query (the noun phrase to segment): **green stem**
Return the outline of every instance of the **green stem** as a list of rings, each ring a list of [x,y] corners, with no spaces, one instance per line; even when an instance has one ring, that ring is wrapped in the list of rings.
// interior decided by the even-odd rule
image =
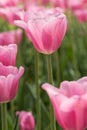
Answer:
[[[12,101],[10,102],[11,108],[11,116],[13,120],[14,117],[14,102]]]
[[[18,116],[16,116],[15,123],[13,130],[17,130],[18,128],[18,122],[19,124]]]
[[[37,51],[35,49],[35,75],[36,89],[36,104],[37,118],[37,130],[41,130],[41,115],[40,102],[40,93],[39,80],[39,75],[38,71],[39,73],[38,68],[38,64],[39,56]]]
[[[51,55],[47,55],[47,63],[48,77],[48,82],[51,84],[53,84],[52,69],[51,60]],[[52,105],[50,104],[49,108],[50,106],[50,124],[51,130],[56,130],[56,124],[53,111]]]
[[[2,130],[7,130],[7,105],[8,104],[5,103],[1,104],[1,116],[2,126]]]
[[[59,87],[60,79],[60,74],[59,69],[60,71],[59,66],[59,56],[57,50],[54,54],[55,63],[56,67],[56,76],[57,84]]]

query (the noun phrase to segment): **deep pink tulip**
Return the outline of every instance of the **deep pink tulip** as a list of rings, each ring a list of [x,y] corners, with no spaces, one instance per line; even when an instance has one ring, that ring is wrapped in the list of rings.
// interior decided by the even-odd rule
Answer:
[[[20,44],[22,39],[22,30],[20,29],[16,29],[18,30],[14,30],[6,32],[0,32],[0,45],[5,46],[3,45],[16,44]]]
[[[85,4],[87,4],[87,0],[83,0],[81,1]]]
[[[50,3],[50,0],[42,0],[40,1],[42,5],[45,5]]]
[[[20,130],[34,130],[35,128],[35,122],[34,118],[32,114],[32,112],[30,112],[23,111],[15,113],[19,115],[19,118]]]
[[[1,62],[0,64],[0,102],[3,103],[4,102],[8,102],[15,98],[15,97],[17,93],[19,81],[24,72],[24,68],[22,67],[20,67],[18,71],[17,67],[9,66],[4,66]]]
[[[11,44],[7,46],[0,46],[0,62],[4,63],[3,64],[7,66],[10,65],[14,66],[16,62],[17,49],[17,45],[15,44]]]
[[[8,6],[4,7],[6,8],[0,7],[0,17],[7,20],[10,24],[13,24],[14,22],[14,20],[20,19],[20,14],[22,13],[23,9],[23,7],[21,6],[16,6],[18,7],[14,6]]]
[[[17,21],[16,19],[15,24],[25,29],[26,34],[28,37],[32,42],[35,48],[38,52],[46,54],[50,54],[56,51],[60,46],[65,34],[67,27],[67,22],[66,17],[59,8],[55,8],[57,9],[47,9],[49,10],[43,9],[38,11],[37,9],[33,11],[30,11],[30,13],[25,13],[24,18],[25,19],[19,20]]]
[[[47,93],[52,103],[54,111],[57,121],[59,124],[63,129],[64,130],[86,130],[87,128],[87,77],[84,77],[76,81],[70,81],[72,82],[66,81],[65,81],[60,84],[60,88],[59,89],[49,84],[46,84],[48,83],[42,85],[42,87]]]

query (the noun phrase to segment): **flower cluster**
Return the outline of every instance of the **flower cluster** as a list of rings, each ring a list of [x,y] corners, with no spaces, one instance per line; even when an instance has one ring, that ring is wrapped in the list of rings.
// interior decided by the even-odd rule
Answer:
[[[18,88],[18,84],[20,79],[24,72],[24,67],[23,69],[22,65],[18,71],[17,67],[15,67],[16,60],[17,50],[17,45],[15,44],[9,43],[9,45],[5,45],[4,40],[0,40],[2,41],[0,47],[0,93],[1,91],[0,98],[0,102],[8,102],[12,100],[16,96]],[[4,44],[3,46],[1,45]]]
[[[20,79],[24,73],[24,67],[20,66],[19,69],[16,66],[16,62],[18,47],[20,44],[22,40],[22,32],[24,32],[20,29],[16,29],[15,26],[17,26],[23,29],[24,29],[25,34],[27,37],[32,43],[36,51],[36,56],[38,52],[46,55],[47,56],[48,74],[48,81],[49,83],[46,83],[42,85],[42,89],[46,91],[52,104],[54,115],[52,115],[52,110],[50,113],[51,117],[55,115],[57,121],[60,126],[63,130],[86,130],[87,128],[87,117],[86,113],[87,109],[87,78],[86,76],[77,80],[73,81],[64,81],[60,83],[60,88],[55,87],[51,84],[50,83],[52,83],[52,70],[50,62],[51,61],[49,57],[60,48],[61,45],[67,30],[67,26],[68,24],[67,19],[65,13],[68,14],[67,12],[72,13],[75,15],[79,22],[83,22],[87,21],[87,0],[74,0],[76,1],[70,0],[26,0],[0,0],[0,17],[2,21],[2,23],[7,21],[8,23],[8,27],[10,31],[7,30],[3,32],[0,32],[0,101],[1,105],[10,102],[16,97],[18,89]],[[16,114],[19,118],[19,124],[20,130],[34,130],[35,128],[35,120],[33,116],[32,112],[28,112],[23,110],[24,111],[17,111]],[[38,117],[36,120],[37,126],[37,130],[40,130],[40,127],[38,127],[38,123],[39,123],[41,118],[40,115],[40,90],[39,92],[40,87],[37,85],[39,81],[36,81],[36,90],[37,95],[35,95],[35,99],[37,103],[38,107],[36,111],[36,117]],[[54,127],[53,120],[51,119],[51,130],[56,130],[52,127]],[[38,70],[38,58],[39,57],[35,57],[37,61],[35,62],[37,66],[36,70],[37,72]],[[46,3],[47,4],[52,7],[53,8],[45,8]],[[36,76],[36,80],[38,80],[38,72]],[[24,50],[22,51],[27,51],[23,48]],[[2,126],[3,128],[3,124],[2,122]],[[5,130],[7,129],[3,129],[1,130]],[[15,30],[12,29],[15,28]],[[72,49],[73,50],[76,48]]]

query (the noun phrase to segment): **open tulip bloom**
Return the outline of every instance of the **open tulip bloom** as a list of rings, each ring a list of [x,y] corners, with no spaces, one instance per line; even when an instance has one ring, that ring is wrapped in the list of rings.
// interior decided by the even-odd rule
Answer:
[[[86,130],[87,128],[87,77],[84,77],[76,81],[70,81],[72,82],[66,81],[65,81],[60,84],[60,88],[57,88],[47,83],[42,85],[42,87],[47,93],[52,103],[52,104],[56,118],[59,124],[63,129],[64,130]]]
[[[15,44],[11,44],[7,46],[0,46],[0,62],[1,62],[5,65],[7,66],[10,65],[14,66],[16,61],[17,49],[17,45]]]
[[[0,64],[0,101],[1,103],[6,102],[8,102],[12,100],[16,95],[18,88],[19,81],[24,72],[24,68],[22,67],[20,67],[18,71],[17,67],[9,66],[4,66],[1,62]]]
[[[67,27],[67,23],[66,16],[62,13],[61,9],[57,8],[55,9],[43,9],[38,11],[38,9],[37,9],[33,11],[25,12],[24,15],[21,20],[17,20],[14,22],[16,25],[25,29],[26,34],[28,37],[32,42],[36,50],[41,53],[46,54],[50,54],[56,51],[60,46],[65,34]]]

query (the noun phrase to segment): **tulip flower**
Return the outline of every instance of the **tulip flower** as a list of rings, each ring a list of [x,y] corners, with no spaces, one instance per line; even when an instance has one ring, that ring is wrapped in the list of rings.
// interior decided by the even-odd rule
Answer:
[[[64,1],[66,0],[50,0],[52,4],[56,7],[58,7],[65,8],[67,1],[68,0]]]
[[[18,30],[13,30],[6,32],[0,32],[0,45],[5,46],[3,45],[16,44],[20,44],[22,39],[22,30],[20,29],[16,29]]]
[[[82,8],[83,4],[82,5],[82,0],[51,0],[52,4],[57,7],[57,6],[65,9],[73,9],[74,10],[75,9]]]
[[[50,0],[41,0],[41,4],[44,5],[49,4]]]
[[[42,85],[42,87],[47,93],[52,103],[52,104],[57,121],[62,128],[64,130],[86,130],[87,128],[87,77],[84,77],[76,81],[70,81],[72,82],[66,81],[65,81],[60,84],[60,88],[57,88],[47,83]]]
[[[36,5],[37,3],[37,1],[35,0],[21,0],[21,2],[25,8],[25,9],[29,9],[27,8],[33,5]]]
[[[41,53],[46,54],[50,54],[56,51],[60,46],[65,34],[67,27],[67,23],[66,16],[62,13],[61,9],[57,8],[59,9],[55,8],[57,9],[43,9],[38,11],[37,9],[33,11],[30,11],[30,13],[25,13],[24,15],[24,19],[14,21],[16,25],[21,27],[25,29],[26,34],[28,37],[32,42],[36,50]]]
[[[9,6],[13,6],[18,5],[16,4],[20,1],[18,0],[0,0],[0,6],[3,7]]]
[[[18,112],[15,114],[19,115],[19,118],[20,130],[34,130],[35,128],[35,122],[34,118],[32,114],[32,112],[20,111],[22,112]]]
[[[15,44],[11,44],[7,46],[0,46],[0,62],[1,62],[5,65],[7,66],[10,65],[14,66],[16,61],[17,49],[17,45]],[[9,61],[9,59],[10,59],[10,60]]]
[[[85,4],[87,4],[87,0],[83,0],[81,1]]]
[[[82,0],[78,0],[72,1],[73,0],[68,0],[68,4],[67,2],[68,8],[71,8],[73,10],[82,9],[84,5],[83,4]]]
[[[21,6],[15,7],[17,6],[6,6],[5,8],[1,7],[0,8],[0,17],[7,20],[10,24],[13,24],[14,20],[20,19],[20,15],[23,10],[23,7]]]
[[[78,10],[74,11],[74,13],[77,18],[79,22],[87,22],[87,9],[80,9],[82,10]]]
[[[4,66],[1,62],[0,64],[0,101],[1,103],[8,102],[15,98],[15,97],[17,93],[19,81],[24,72],[24,68],[22,67],[20,67],[18,71],[17,67],[9,66]]]

